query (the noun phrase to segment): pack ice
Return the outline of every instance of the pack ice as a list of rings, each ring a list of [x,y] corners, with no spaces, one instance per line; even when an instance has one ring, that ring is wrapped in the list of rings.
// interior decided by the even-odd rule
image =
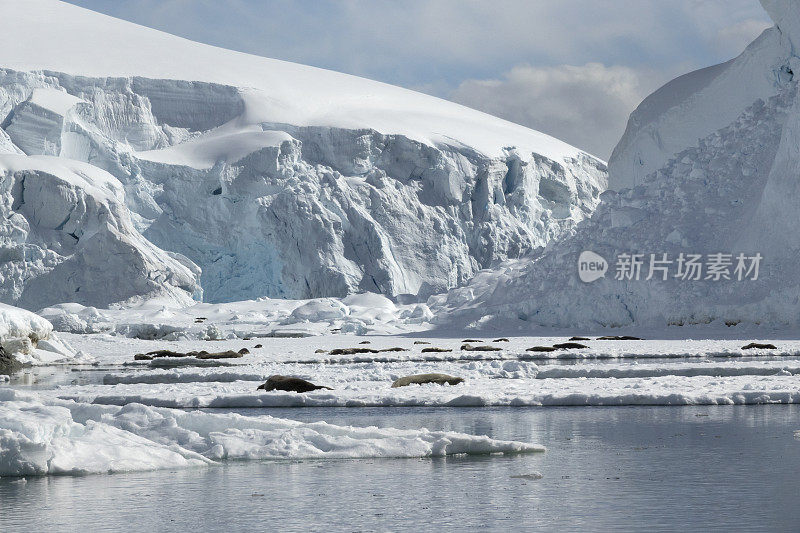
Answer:
[[[310,298],[368,291],[389,295],[437,293],[464,282],[479,270],[526,253],[569,232],[593,210],[607,182],[605,163],[549,136],[446,101],[361,78],[202,45],[53,0],[0,1],[0,12],[13,23],[0,36],[0,151],[14,155],[15,172],[6,172],[3,191],[8,216],[23,216],[14,186],[27,171],[47,190],[71,186],[72,205],[61,192],[40,200],[60,203],[45,220],[27,215],[25,227],[3,241],[3,253],[17,257],[13,273],[3,273],[1,299],[31,308],[66,301],[102,306],[138,295],[158,295],[181,301],[198,293],[195,264],[203,270],[199,280],[206,302],[225,302],[263,297]],[[86,284],[88,277],[113,292],[104,297]],[[96,204],[97,213],[72,209],[79,202]],[[26,187],[26,203],[35,194]]]
[[[779,329],[799,324],[800,272],[797,267],[800,245],[797,223],[800,218],[800,112],[796,76],[800,69],[796,45],[800,40],[800,5],[789,0],[762,0],[775,23],[734,60],[680,77],[648,97],[631,116],[627,130],[610,160],[610,185],[593,216],[578,227],[574,236],[553,244],[536,258],[508,263],[501,269],[480,274],[467,285],[431,302],[433,311],[482,324],[497,322],[528,328],[532,326],[591,327],[651,326],[657,328],[691,324],[748,325]],[[732,279],[707,279],[707,270],[699,281],[676,278],[680,254],[702,254],[704,261],[712,254],[763,255],[758,278],[739,281],[734,277],[735,258],[727,273]],[[587,285],[578,279],[578,259],[583,251],[593,251],[609,261],[608,275]],[[619,254],[642,254],[646,261],[640,279],[616,279]],[[674,262],[666,281],[660,270],[648,281],[651,254]]]

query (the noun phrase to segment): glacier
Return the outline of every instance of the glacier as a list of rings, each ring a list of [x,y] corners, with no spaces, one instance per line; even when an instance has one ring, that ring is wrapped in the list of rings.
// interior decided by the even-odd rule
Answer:
[[[678,78],[646,99],[632,115],[628,127],[609,164],[609,186],[593,215],[578,226],[573,236],[551,244],[540,254],[480,273],[468,283],[446,294],[433,297],[428,303],[440,322],[458,321],[475,327],[538,328],[646,328],[659,331],[682,326],[753,327],[786,332],[800,326],[800,278],[797,267],[800,243],[797,233],[800,159],[800,104],[795,77],[800,65],[794,44],[800,37],[800,8],[795,2],[764,0],[763,5],[776,22],[733,61]],[[649,259],[669,257],[674,262],[683,254],[697,254],[706,259],[717,253],[731,254],[730,280],[704,277],[698,281],[676,278],[674,269],[665,280],[659,275],[647,282]],[[578,260],[583,251],[593,251],[610,263],[606,275],[593,283],[582,283],[578,276]],[[641,279],[621,276],[615,259],[624,254],[640,254],[646,260]],[[758,279],[736,280],[733,270],[738,256],[763,258]]]
[[[0,10],[17,23],[0,37],[0,47],[8,52],[0,62],[0,153],[39,161],[42,155],[91,165],[93,174],[122,183],[115,206],[117,225],[124,225],[124,238],[101,233],[106,242],[67,256],[57,248],[73,246],[64,228],[48,227],[48,237],[29,242],[42,257],[43,266],[24,256],[0,284],[2,300],[34,310],[64,301],[103,307],[137,298],[160,297],[184,305],[192,298],[225,303],[262,297],[295,299],[337,297],[364,291],[423,300],[466,282],[478,271],[521,256],[568,234],[593,211],[607,185],[606,163],[551,137],[450,102],[357,77],[210,47],[52,0],[34,0],[24,4],[2,0]],[[87,284],[73,273],[105,259],[115,246],[133,258],[94,272],[94,280],[108,280],[114,290],[106,295],[87,293]],[[13,43],[28,42],[25,27],[49,36],[23,49]],[[17,250],[28,237],[20,235],[10,249]],[[71,227],[92,223],[75,220]]]
[[[80,300],[90,305],[106,306],[112,303],[156,296],[186,303],[192,302],[192,296],[201,294],[197,279],[200,271],[189,260],[156,248],[136,231],[124,204],[122,184],[112,176],[92,165],[50,156],[0,155],[0,215],[5,220],[0,229],[0,252],[3,260],[0,266],[0,299],[22,307],[38,310],[49,303]]]

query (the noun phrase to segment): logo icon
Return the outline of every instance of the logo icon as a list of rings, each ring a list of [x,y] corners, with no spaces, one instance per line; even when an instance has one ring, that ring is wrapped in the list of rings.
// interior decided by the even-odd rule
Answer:
[[[590,283],[604,277],[608,269],[608,263],[603,257],[596,253],[591,251],[585,251],[580,254],[578,262],[578,274],[582,282],[586,283]]]

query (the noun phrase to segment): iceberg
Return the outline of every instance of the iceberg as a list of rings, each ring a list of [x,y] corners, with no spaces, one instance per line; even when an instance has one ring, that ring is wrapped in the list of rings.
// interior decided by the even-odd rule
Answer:
[[[479,275],[462,287],[428,302],[442,323],[454,319],[478,326],[501,325],[528,330],[539,327],[644,327],[658,329],[690,325],[716,325],[720,327],[796,328],[800,323],[797,306],[800,295],[800,278],[796,267],[800,244],[798,233],[800,186],[800,105],[795,74],[800,67],[793,43],[800,37],[797,3],[777,0],[763,3],[776,22],[733,61],[683,76],[655,92],[632,114],[628,128],[610,161],[610,188],[591,217],[580,224],[572,237],[551,244],[543,253]],[[609,273],[590,284],[578,280],[578,258],[588,250],[609,262]],[[686,260],[691,256],[698,257],[702,272],[687,277]],[[626,270],[625,258],[640,261],[641,271]],[[653,263],[664,269],[651,270]]]

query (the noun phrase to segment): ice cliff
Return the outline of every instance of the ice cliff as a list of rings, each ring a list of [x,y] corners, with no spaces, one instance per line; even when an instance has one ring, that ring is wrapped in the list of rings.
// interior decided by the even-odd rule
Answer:
[[[341,296],[360,291],[428,296],[465,282],[479,270],[522,255],[568,233],[593,210],[607,184],[605,163],[546,135],[446,101],[361,78],[209,47],[52,0],[0,1],[0,12],[15,23],[0,38],[0,153],[48,156],[83,162],[118,179],[125,191],[116,197],[130,213],[134,228],[126,228],[126,238],[145,259],[127,263],[124,277],[113,273],[122,264],[108,265],[104,279],[117,281],[113,301],[151,292],[154,283],[173,297],[194,292],[191,261],[202,269],[200,281],[206,301],[234,301],[262,296],[296,298]],[[2,282],[0,298],[33,308],[66,300],[102,305],[74,289],[88,290],[85,280],[68,275],[58,288],[28,289],[28,280],[20,273]],[[36,242],[43,256],[69,245],[71,237],[53,221],[52,231]],[[71,273],[106,259],[105,251],[121,242],[108,233],[104,246],[85,251]],[[32,42],[25,28],[34,28],[45,42]],[[23,271],[30,261],[25,255],[16,270]]]
[[[122,185],[112,176],[92,165],[50,156],[0,155],[0,215],[3,220],[0,231],[0,300],[35,310],[53,302],[79,301],[98,306],[149,296],[168,297],[178,302],[190,302],[193,294],[200,295],[197,279],[199,271],[188,259],[158,249],[135,230],[125,207]]]
[[[471,283],[431,302],[434,312],[470,322],[516,324],[522,328],[541,326],[600,328],[610,326],[646,326],[660,328],[690,324],[749,325],[784,328],[800,325],[800,271],[797,266],[800,249],[797,224],[800,219],[800,114],[796,75],[800,67],[794,43],[800,41],[800,6],[796,2],[764,0],[763,4],[777,25],[766,31],[735,60],[678,78],[646,99],[631,117],[627,132],[615,150],[610,165],[610,187],[592,217],[579,225],[574,236],[553,244],[534,259],[509,263],[505,268],[479,274]],[[608,262],[608,273],[592,283],[583,283],[578,276],[579,256],[585,251],[596,252]],[[691,255],[699,255],[703,273],[686,277],[685,261]],[[638,280],[625,265],[635,255],[643,262]],[[758,253],[762,256],[758,278],[746,275]],[[736,271],[740,254],[746,259],[746,271]],[[718,276],[712,266],[716,257],[724,275]],[[650,264],[667,268],[655,270],[651,278]]]

